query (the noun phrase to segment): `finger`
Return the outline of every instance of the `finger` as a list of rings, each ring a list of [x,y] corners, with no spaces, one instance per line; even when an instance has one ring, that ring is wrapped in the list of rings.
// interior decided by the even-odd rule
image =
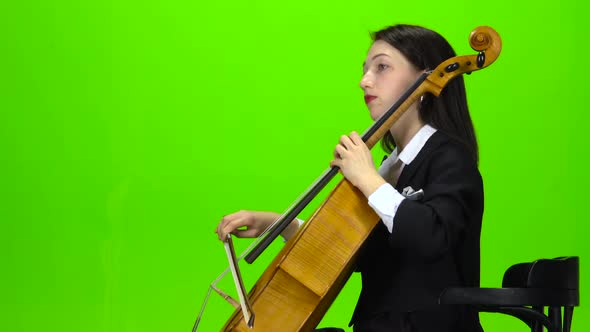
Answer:
[[[223,240],[227,234],[228,234],[241,226],[237,219],[227,223],[221,228],[220,240]]]
[[[235,218],[235,213],[231,213],[233,214],[225,215],[224,215],[219,223],[218,223],[216,231],[218,233],[224,228],[226,224]]]
[[[216,232],[218,236],[221,241],[224,241],[226,236],[229,231],[230,230],[226,230],[231,227],[232,222],[236,222],[236,213],[228,215],[227,215],[223,217],[221,221],[218,225]]]
[[[342,135],[340,139],[340,145],[341,145],[347,149],[349,149],[354,145],[351,140],[347,135]]]
[[[352,142],[356,145],[364,144],[363,140],[362,139],[359,134],[355,131],[354,131],[349,135],[350,137]]]
[[[344,156],[348,153],[348,150],[344,147],[341,145],[337,145],[335,149],[335,155],[337,159],[342,160]]]
[[[218,234],[219,238],[219,240],[224,241],[226,240],[227,235],[233,231],[234,230],[229,227],[223,227]]]
[[[222,230],[226,223],[226,218],[229,216],[223,216],[223,217],[219,223],[218,223],[215,231],[221,239],[221,234]]]
[[[220,229],[217,231],[218,239],[221,241],[223,241],[225,237],[225,234],[224,234],[222,229]]]
[[[257,229],[251,229],[241,230],[237,229],[231,232],[231,233],[235,235],[236,237],[243,238],[243,237],[248,238],[253,238],[258,236],[259,230]]]
[[[339,159],[341,158],[338,152],[337,153],[337,149],[339,145],[339,144],[335,146],[333,154],[334,158]]]
[[[224,234],[227,235],[228,233],[232,233],[240,228],[245,227],[249,229],[254,225],[252,220],[241,214],[239,216],[227,223],[223,229]]]
[[[224,230],[225,230],[225,226],[218,228],[217,234],[219,239],[219,240],[224,241],[227,234]]]
[[[335,167],[333,166],[340,167],[340,160],[338,159],[334,159],[336,160],[332,160],[330,163],[330,167]]]

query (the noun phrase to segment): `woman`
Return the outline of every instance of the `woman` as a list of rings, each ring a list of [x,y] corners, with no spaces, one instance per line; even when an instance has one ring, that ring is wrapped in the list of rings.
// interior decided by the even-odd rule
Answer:
[[[438,296],[444,288],[451,286],[479,287],[479,245],[483,206],[483,183],[477,167],[478,149],[472,122],[468,110],[463,79],[459,77],[451,81],[438,98],[428,95],[412,105],[391,128],[382,141],[383,148],[391,154],[377,171],[369,150],[357,133],[342,136],[335,150],[331,165],[340,167],[342,174],[367,197],[368,203],[382,219],[366,242],[360,254],[357,265],[362,277],[362,290],[351,323],[356,331],[482,331],[477,314],[464,307],[438,305]],[[363,76],[360,83],[371,116],[374,120],[380,117],[424,71],[431,69],[456,54],[444,38],[435,32],[418,26],[396,25],[375,33],[363,67]],[[270,212],[240,211],[223,218],[216,230],[221,240],[230,232],[239,237],[256,237],[280,215]],[[288,240],[297,230],[299,223],[293,221],[282,235]]]

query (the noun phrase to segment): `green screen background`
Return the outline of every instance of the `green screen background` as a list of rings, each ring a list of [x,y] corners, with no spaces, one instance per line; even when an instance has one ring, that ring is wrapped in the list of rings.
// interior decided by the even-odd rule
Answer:
[[[470,107],[480,143],[480,169],[485,181],[486,203],[482,241],[482,286],[499,288],[504,270],[512,264],[544,257],[581,255],[581,306],[575,310],[573,331],[590,329],[588,310],[583,304],[590,295],[585,283],[590,272],[584,256],[589,251],[586,192],[589,184],[585,162],[588,117],[586,110],[587,25],[588,9],[582,1],[498,1],[493,3],[422,1],[325,2],[304,0],[291,3],[272,1],[56,1],[0,2],[0,218],[1,222],[0,331],[190,331],[210,282],[227,266],[224,250],[212,231],[222,216],[239,209],[284,210],[327,168],[339,136],[354,130],[362,132],[371,124],[358,84],[362,62],[370,44],[369,32],[394,23],[420,24],[438,31],[448,39],[459,54],[471,54],[467,36],[477,25],[492,25],[503,38],[503,50],[495,65],[466,77]],[[354,275],[320,325],[345,327],[359,292],[359,277]],[[201,331],[218,331],[233,310],[215,297],[205,311]],[[527,331],[526,326],[512,317],[484,314],[481,321],[487,331]],[[279,241],[252,266],[242,267],[250,286],[282,245]],[[240,240],[236,245],[243,251],[251,240]],[[375,149],[376,160],[383,154]],[[221,285],[231,291],[231,283]]]

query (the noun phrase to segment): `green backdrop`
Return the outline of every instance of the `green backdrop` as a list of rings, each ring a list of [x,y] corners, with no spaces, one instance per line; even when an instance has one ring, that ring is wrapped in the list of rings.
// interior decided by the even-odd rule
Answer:
[[[536,1],[458,2],[333,1],[329,2],[303,0],[286,4],[276,1],[54,1],[0,2],[0,156],[1,284],[0,331],[190,331],[210,282],[227,266],[223,249],[213,232],[222,215],[241,209],[285,210],[327,167],[340,134],[365,130],[371,123],[358,85],[370,32],[393,23],[421,24],[443,33],[460,54],[472,53],[467,42],[470,31],[478,25],[491,25],[501,34],[504,47],[499,59],[491,67],[466,77],[469,101],[481,148],[480,168],[485,182],[486,203],[482,241],[482,286],[499,287],[504,269],[517,262],[567,255],[581,255],[582,306],[575,310],[573,331],[586,331],[590,326],[585,300],[590,296],[586,284],[589,267],[584,258],[589,249],[585,191],[589,186],[585,162],[588,117],[586,110],[587,24],[588,10],[581,0],[553,1],[542,5]],[[323,320],[321,326],[346,326],[359,292],[359,277],[353,277]],[[215,297],[205,312],[201,332],[218,330],[233,309]],[[526,331],[526,326],[513,318],[487,314],[481,316],[485,331]],[[279,240],[254,266],[243,266],[249,286],[282,245]],[[251,240],[239,240],[236,246],[244,250]]]

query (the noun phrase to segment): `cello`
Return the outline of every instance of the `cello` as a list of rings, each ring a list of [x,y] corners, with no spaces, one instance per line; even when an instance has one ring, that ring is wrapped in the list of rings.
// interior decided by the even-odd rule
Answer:
[[[354,270],[357,253],[380,219],[367,203],[364,195],[344,178],[310,218],[288,242],[270,264],[249,292],[248,298],[256,318],[253,325],[246,322],[241,310],[236,310],[223,327],[223,331],[312,331],[320,321]],[[363,135],[363,140],[370,149],[380,140],[407,109],[423,95],[429,93],[438,97],[450,80],[460,75],[485,68],[496,60],[501,50],[500,36],[490,27],[478,27],[470,35],[470,45],[478,54],[452,57],[443,62],[434,69],[423,73],[389,110],[374,123]],[[333,167],[285,214],[273,224],[259,244],[246,257],[247,263],[252,263],[314,197],[338,172],[338,167]]]

